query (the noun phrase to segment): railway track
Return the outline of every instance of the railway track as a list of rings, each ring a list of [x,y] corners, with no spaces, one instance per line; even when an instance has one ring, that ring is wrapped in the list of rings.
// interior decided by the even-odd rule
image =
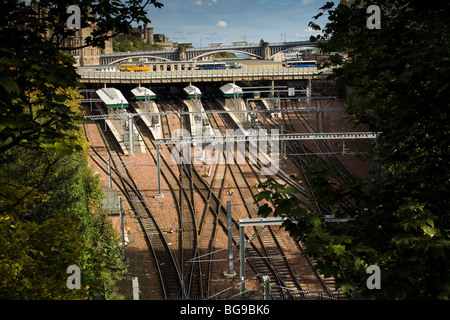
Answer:
[[[246,164],[251,170],[253,174],[245,173],[239,165],[216,164],[212,175],[207,183],[198,170],[191,164],[178,164],[178,174],[174,172],[166,159],[161,154],[161,175],[170,188],[177,207],[179,226],[178,248],[177,259],[169,248],[162,233],[132,178],[125,168],[113,171],[117,178],[129,186],[121,192],[131,194],[127,198],[140,220],[153,253],[160,277],[161,287],[165,299],[208,298],[211,294],[211,277],[214,266],[214,259],[217,248],[215,244],[217,234],[220,228],[227,233],[227,211],[223,204],[224,182],[232,179],[250,218],[255,210],[253,200],[255,185],[251,186],[254,181],[260,182],[258,171],[262,167],[257,164]],[[247,262],[257,275],[270,275],[273,295],[288,299],[295,298],[290,292],[302,292],[302,287],[286,256],[284,247],[277,239],[276,233],[271,227],[267,227],[267,231],[262,232],[252,240],[246,247]],[[149,129],[142,120],[136,119],[136,126],[144,140],[144,144],[156,163],[156,144]],[[162,115],[160,120],[164,138],[171,138],[171,130],[167,116]],[[232,218],[232,231],[234,247],[239,247],[239,223]],[[178,103],[161,103],[162,111],[179,111],[182,106]],[[222,120],[228,128],[234,128],[228,115],[221,115]],[[298,187],[304,187],[288,177],[280,175],[279,178]],[[211,124],[218,127],[215,115],[208,114]],[[189,128],[189,122],[182,118],[182,127]],[[96,159],[104,168],[106,159]],[[176,146],[166,146],[171,150]],[[246,233],[246,239],[248,242],[250,238]],[[248,161],[248,149],[245,157]],[[254,228],[253,233],[260,231]],[[299,255],[302,249],[299,244]],[[117,151],[107,150],[112,153]]]
[[[337,154],[327,142],[321,140],[319,141],[314,141],[317,151],[315,151],[304,143],[295,141],[290,142],[288,149],[292,155],[298,155],[292,157],[292,161],[296,164],[300,171],[304,173],[310,162],[315,161],[324,165],[328,164],[334,167],[338,175],[337,181],[341,182],[353,176],[351,172],[338,158]],[[316,130],[306,118],[304,114],[300,112],[283,112],[282,117],[283,125],[288,131],[297,132],[293,123],[294,121],[301,124],[308,133],[323,132],[324,109],[316,112]],[[333,278],[325,278],[317,273],[317,275],[322,282],[325,289],[331,296],[335,286],[335,282]],[[284,100],[281,108],[285,110],[292,109],[298,109],[301,107],[298,101],[289,102]],[[281,124],[275,122],[273,119],[268,118],[266,122],[273,127],[277,127]],[[310,189],[313,182],[304,174],[303,177]],[[318,203],[316,203],[318,211],[324,214],[325,208]],[[315,266],[317,262],[313,259],[308,258],[311,264]],[[334,213],[333,208],[329,207],[327,214]],[[302,250],[304,249],[301,243],[298,243]],[[322,105],[319,101],[319,108],[322,109]],[[350,205],[345,203],[342,205]],[[289,105],[292,103],[293,107]]]
[[[326,160],[334,167],[339,174],[340,177],[345,180],[353,177],[353,174],[349,168],[341,161],[336,152],[328,142],[324,140],[314,140],[315,143],[319,149],[321,153],[325,155]],[[325,107],[321,100],[315,100],[320,104],[317,106],[320,110],[316,112],[316,124],[317,129],[314,128],[302,112],[294,112],[294,115],[309,133],[324,132],[323,126],[324,118]],[[298,101],[293,101],[294,107],[295,109],[300,108]]]
[[[196,240],[193,246],[183,248],[182,262],[184,265],[184,276],[186,284],[186,291],[187,297],[194,298],[207,298],[210,294],[210,283],[213,258],[215,236],[217,232],[217,226],[219,224],[219,215],[216,213],[222,209],[220,201],[212,191],[211,187],[207,185],[193,165],[185,164],[180,164],[178,167],[183,178],[181,178],[182,182],[174,180],[175,176],[172,172],[172,180],[168,184],[176,184],[184,190],[188,189],[192,199],[195,192],[202,199],[204,206],[201,214],[197,214],[200,210],[192,210],[195,214],[191,215],[193,218],[190,226],[185,214],[183,219],[180,218],[180,224],[185,225],[182,229],[183,239],[179,242],[187,244],[186,234],[191,234]],[[179,104],[173,103],[165,103],[160,105],[164,111],[178,111],[184,107]],[[170,137],[170,128],[167,116],[162,116],[163,137]],[[219,190],[221,190],[224,178],[220,179],[219,173],[215,173],[214,178],[220,185]],[[186,119],[182,119],[184,128],[190,128]],[[203,263],[200,258],[206,256],[210,263]],[[170,166],[165,159],[162,157],[164,165],[163,169]],[[144,131],[149,129],[140,124],[140,130]],[[202,206],[192,200],[195,207],[198,208]],[[175,146],[171,145],[167,147],[172,151]],[[174,197],[179,204],[180,197]],[[155,160],[156,162],[156,155],[154,152]],[[185,196],[189,193],[185,192]]]
[[[284,298],[293,298],[289,290],[302,291],[301,285],[285,254],[285,249],[278,239],[274,230],[270,227],[265,227],[269,232],[261,232],[261,229],[253,228],[253,230],[257,236],[253,241],[258,242],[257,246],[259,249],[255,250],[256,247],[248,247],[246,256],[252,266],[258,274],[265,274],[270,276],[271,281],[274,293],[281,293]],[[227,164],[226,166],[229,170],[246,209],[248,217],[253,217],[257,207],[253,207],[256,185],[261,182],[259,177],[248,161],[249,156],[247,153],[246,157],[247,161],[246,166],[250,167],[252,172],[251,177],[244,173],[240,165],[236,164]],[[221,114],[222,122],[226,124],[226,127],[236,129],[234,123],[225,114]],[[221,130],[214,115],[209,113],[209,119],[212,126],[216,129]],[[253,179],[256,183],[252,187],[249,181]],[[215,107],[210,104],[212,110]]]
[[[316,140],[313,141],[315,148],[308,147],[305,143],[299,142],[295,143],[294,153],[299,155],[297,159],[303,160],[304,168],[308,167],[309,163],[314,162],[324,167],[329,170],[333,170],[335,173],[333,178],[336,184],[341,184],[347,181],[354,179],[354,176],[350,169],[341,161],[338,154],[326,140]],[[318,107],[320,110],[316,112],[317,130],[311,125],[311,121],[308,121],[303,112],[288,112],[284,118],[286,126],[292,130],[295,130],[293,123],[294,122],[301,124],[306,132],[310,133],[314,133],[318,130],[324,131],[323,130],[324,109],[320,100],[317,100],[319,104]],[[352,208],[356,207],[354,203],[343,200],[339,203],[343,207]],[[296,109],[300,108],[297,101],[293,101],[293,108]],[[334,214],[335,208],[329,206],[329,214]],[[313,183],[306,177],[308,184]]]
[[[177,259],[182,281],[182,294],[175,298],[184,299],[194,296],[201,296],[201,289],[197,283],[201,280],[198,275],[194,277],[192,276],[197,273],[192,268],[192,264],[188,261],[195,256],[198,249],[197,240],[197,231],[194,202],[193,197],[193,189],[190,182],[189,169],[185,170],[184,164],[177,165],[179,170],[178,174],[173,170],[169,161],[160,153],[161,167],[161,175],[166,182],[174,199],[178,214],[179,228],[177,246],[179,250]],[[150,139],[151,133],[148,127],[139,119],[135,122],[137,128],[144,140],[144,145],[156,163],[157,156],[156,147],[156,143],[154,139]],[[166,114],[161,116],[161,126],[163,137],[167,138],[171,137],[171,131]],[[161,111],[165,111],[166,105],[160,105]],[[166,147],[171,151],[175,147],[171,145]]]
[[[205,202],[207,204],[200,219],[199,229],[199,240],[202,250],[198,250],[199,255],[195,258],[208,256],[210,264],[205,264],[199,268],[201,271],[200,275],[207,275],[204,279],[205,293],[209,295],[209,284],[212,265],[214,249],[214,237],[217,231],[217,226],[220,225],[226,233],[227,231],[227,212],[220,199],[223,192],[223,183],[225,180],[225,175],[229,172],[233,178],[237,175],[228,165],[225,165],[217,167],[214,174],[215,188],[219,187],[218,197],[210,186],[206,183],[197,170],[192,167],[190,177],[191,183],[198,192]],[[266,244],[261,242],[262,252],[253,242],[248,246],[247,253],[249,255],[247,259],[252,268],[259,274],[272,274],[272,278],[277,280],[279,286],[286,287],[292,285],[284,281],[278,272],[274,268],[274,264],[267,259],[269,252],[263,247],[268,245],[266,239]],[[239,239],[239,224],[233,219],[233,241],[238,247]],[[284,253],[280,251],[278,256],[284,257]],[[253,201],[252,195],[247,199]],[[217,178],[223,175],[223,179]],[[288,275],[284,272],[283,277]],[[293,272],[291,267],[290,273]],[[282,268],[278,265],[278,269]],[[240,172],[241,177],[243,172]]]
[[[170,299],[179,297],[182,286],[182,277],[175,260],[160,228],[134,181],[124,164],[121,153],[118,150],[117,143],[108,131],[106,135],[100,127],[102,123],[97,123],[98,128],[107,151],[111,158],[112,162],[112,177],[120,190],[127,200],[138,219],[145,235],[148,245],[152,253],[158,273],[161,287],[162,295],[165,299]],[[102,157],[94,148],[91,148],[95,155],[91,155],[91,159],[95,162],[107,173],[107,160]],[[102,113],[102,109],[97,105],[97,109]],[[115,162],[120,161],[120,166]]]

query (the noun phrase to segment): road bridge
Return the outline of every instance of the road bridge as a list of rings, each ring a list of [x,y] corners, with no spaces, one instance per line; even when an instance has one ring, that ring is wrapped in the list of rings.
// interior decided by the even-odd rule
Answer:
[[[104,54],[100,55],[101,65],[113,64],[135,58],[141,58],[145,57],[167,61],[192,61],[197,59],[214,53],[222,52],[243,53],[264,60],[270,60],[275,54],[296,48],[303,47],[316,47],[317,42],[303,41],[292,42],[272,43],[263,42],[259,44],[251,44],[240,46],[223,46],[217,47],[195,48],[169,50],[153,51],[125,52],[121,53]]]
[[[146,72],[110,72],[80,69],[76,70],[80,76],[80,82],[88,84],[128,84],[136,84],[140,86],[144,84],[184,83],[203,82],[224,82],[247,81],[266,81],[289,80],[301,80],[324,79],[331,74],[331,70],[327,69],[319,70],[315,67],[291,68],[277,67],[279,68],[247,68],[219,70],[186,70]]]

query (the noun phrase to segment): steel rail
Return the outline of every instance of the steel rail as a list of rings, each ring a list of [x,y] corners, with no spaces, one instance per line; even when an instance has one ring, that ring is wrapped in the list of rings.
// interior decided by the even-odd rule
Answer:
[[[131,189],[136,195],[139,201],[135,201],[130,197],[129,199],[130,203],[138,216],[146,233],[149,244],[154,254],[155,260],[158,270],[165,300],[173,297],[179,290],[178,288],[182,278],[175,260],[158,224],[149,208],[145,203],[145,200],[139,191],[133,179],[129,173],[127,167],[122,167],[125,171],[134,185]],[[115,147],[115,151],[120,158],[120,154]],[[103,112],[101,108],[97,105],[100,112]],[[115,139],[109,138],[110,140],[117,142]],[[106,139],[105,138],[102,134],[102,139]],[[145,212],[147,216],[142,215]],[[131,185],[127,181],[127,185]],[[137,207],[141,205],[141,209]],[[107,146],[106,141],[104,146]],[[110,153],[109,148],[107,153]]]
[[[127,168],[123,167],[133,184],[133,186],[127,180],[118,170],[114,169],[113,171],[119,178],[123,186],[121,189],[135,212],[137,215],[143,229],[149,246],[153,254],[157,268],[161,284],[164,298],[168,298],[170,294],[168,291],[168,287],[163,278],[163,273],[171,272],[173,281],[177,278],[176,273],[171,271],[170,264],[170,259],[174,263],[173,257],[170,253],[170,250],[162,235],[162,233],[154,219],[153,215],[147,205],[145,205],[145,201],[137,189],[132,177],[129,174]],[[104,136],[106,135],[100,130],[103,141],[107,149],[108,154],[112,155],[106,139],[108,139],[109,143],[118,142],[110,137]],[[138,199],[138,201],[134,201],[132,194],[133,192]],[[114,147],[115,152],[119,155],[117,151],[117,146]],[[164,252],[164,250],[169,253],[169,258]],[[113,164],[115,162],[113,157],[111,157]],[[164,269],[159,266],[161,265],[165,265]],[[106,164],[106,159],[102,159]],[[143,215],[145,211],[147,215]]]
[[[270,258],[271,254],[268,249],[268,241],[272,247],[274,243],[281,256],[286,256],[273,230],[269,227],[270,238],[266,233],[260,234],[259,233],[257,238],[265,253],[263,256],[255,255],[248,257],[253,264],[258,264],[257,268],[261,271],[262,263],[259,261],[254,261],[261,257],[269,257],[269,259],[263,259],[269,268],[274,277],[271,277],[271,281],[276,281],[281,286],[287,286],[286,280],[287,282],[288,280],[280,275],[281,270],[286,268],[293,281],[289,280],[292,285],[292,281],[297,289],[302,289],[294,272],[287,259],[283,259],[284,264],[280,265],[279,262],[276,267],[275,264]],[[254,199],[255,194],[252,189],[240,166],[236,165],[235,166],[229,165],[231,171],[239,192],[242,198],[248,214],[251,218],[251,210],[246,202],[246,198],[243,191],[247,189],[252,199]],[[236,129],[236,124],[228,118],[222,120],[228,127],[231,126]],[[253,169],[246,156],[246,161],[256,178],[260,182],[259,177]],[[239,180],[244,182],[246,186],[239,186],[238,179],[238,174],[242,178]],[[218,129],[218,125],[214,117],[211,117],[213,123]],[[220,113],[220,115],[223,119],[226,116]],[[255,232],[259,232],[258,231],[255,227]]]

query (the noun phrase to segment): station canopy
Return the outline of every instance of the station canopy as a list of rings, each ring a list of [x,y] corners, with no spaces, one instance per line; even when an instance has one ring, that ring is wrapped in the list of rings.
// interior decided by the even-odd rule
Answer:
[[[184,90],[187,94],[189,98],[194,98],[195,96],[200,97],[202,96],[200,89],[192,85],[188,86],[189,87],[184,88]]]
[[[243,96],[243,90],[238,86],[232,83],[228,83],[220,88],[226,98],[232,98],[236,96],[241,97]]]
[[[128,102],[120,91],[114,88],[103,88],[96,91],[96,92],[100,98],[107,107],[108,108],[128,108]]]
[[[149,89],[144,87],[138,87],[131,90],[131,91],[137,100],[145,100],[147,96],[147,99],[154,99],[156,98],[156,94]]]

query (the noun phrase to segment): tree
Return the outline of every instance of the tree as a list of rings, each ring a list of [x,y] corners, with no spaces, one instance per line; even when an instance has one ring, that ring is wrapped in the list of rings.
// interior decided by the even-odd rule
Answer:
[[[17,187],[16,192],[20,198],[23,192],[27,194],[22,202],[6,214],[4,208],[7,204],[5,200],[0,201],[0,227],[1,231],[0,252],[0,296],[4,299],[85,299],[93,296],[97,293],[110,296],[114,291],[114,280],[119,279],[125,270],[118,235],[114,233],[111,223],[106,215],[102,212],[101,203],[103,195],[98,176],[94,175],[88,165],[87,153],[75,153],[61,157],[54,153],[45,153],[46,157],[40,161],[27,157],[27,149],[16,147],[8,151],[4,158],[0,157],[5,171],[1,177],[4,182]],[[71,265],[80,266],[82,278],[82,290],[69,290],[66,286],[66,268]],[[44,181],[36,187],[36,181]],[[49,168],[47,162],[54,162]]]
[[[146,7],[151,4],[158,8],[163,5],[155,0],[139,1],[135,0],[119,1],[34,1],[29,3],[23,1],[7,0],[2,2],[0,29],[0,56],[0,154],[17,145],[24,145],[37,151],[54,147],[57,151],[66,152],[79,151],[82,143],[76,125],[81,119],[77,113],[62,103],[70,98],[61,88],[76,87],[80,86],[72,57],[60,51],[78,49],[88,46],[104,47],[105,40],[119,33],[127,34],[132,31],[131,24],[136,21],[150,22],[146,15]],[[84,44],[69,46],[66,40],[77,31],[66,28],[66,22],[70,15],[65,11],[69,5],[78,5],[80,8],[82,28],[93,27],[91,34],[85,39]]]
[[[8,299],[81,299],[92,298],[96,293],[105,294],[114,293],[113,282],[124,270],[117,239],[101,210],[100,204],[102,195],[99,182],[88,166],[86,149],[88,144],[83,138],[80,124],[83,120],[76,90],[80,85],[73,58],[62,51],[75,49],[90,45],[102,47],[105,40],[118,32],[125,33],[131,31],[130,24],[135,21],[150,22],[146,16],[146,7],[150,4],[156,7],[162,7],[156,0],[140,1],[22,1],[4,0],[1,5],[0,38],[0,287],[0,297]],[[70,5],[78,5],[81,10],[81,28],[92,26],[92,32],[79,47],[70,47],[67,39],[76,32],[65,27],[69,15],[65,9]],[[79,290],[69,290],[66,286],[66,268],[73,263],[81,267],[83,287]]]
[[[313,166],[304,174],[314,179],[313,196],[302,202],[291,195],[296,191],[276,184],[270,179],[260,186],[268,189],[257,197],[258,201],[272,199],[275,204],[274,214],[290,218],[284,225],[298,241],[303,241],[307,248],[306,253],[319,259],[318,270],[327,276],[335,276],[337,287],[347,292],[360,288],[365,297],[391,299],[448,299],[450,291],[450,237],[449,200],[450,172],[449,157],[450,128],[448,117],[450,94],[450,29],[446,19],[450,14],[450,6],[448,2],[412,0],[369,1],[381,9],[381,29],[370,29],[366,26],[371,14],[366,11],[369,4],[358,0],[351,4],[335,6],[333,2],[327,2],[315,19],[328,13],[328,21],[324,27],[312,22],[310,26],[323,33],[311,40],[328,40],[317,45],[325,52],[348,52],[348,61],[344,62],[339,54],[334,54],[325,66],[335,65],[333,77],[341,88],[348,88],[352,98],[348,100],[348,113],[354,117],[356,123],[365,123],[379,135],[370,155],[379,164],[370,181],[356,178],[338,185],[332,183],[334,175],[329,168]],[[313,204],[321,201],[336,207],[336,217],[351,219],[338,225],[326,222],[314,209]],[[379,265],[381,273],[381,290],[368,290],[365,282],[368,276],[365,269],[371,265]],[[271,213],[271,209],[266,204],[259,212],[264,215]]]
[[[73,57],[64,53],[61,49],[78,49],[90,45],[103,47],[106,40],[118,33],[127,33],[132,31],[130,24],[135,21],[149,22],[145,9],[150,4],[158,8],[163,5],[155,0],[141,1],[129,0],[124,2],[118,1],[32,1],[28,3],[24,1],[6,0],[2,4],[0,27],[0,108],[0,154],[4,154],[9,150],[17,146],[23,146],[34,152],[29,155],[40,159],[46,151],[56,152],[61,155],[67,155],[73,152],[80,152],[86,145],[81,136],[79,125],[83,120],[78,105],[68,105],[66,101],[73,101],[73,90],[66,89],[80,87]],[[92,32],[80,46],[67,47],[69,37],[77,31],[66,28],[66,21],[70,15],[66,11],[67,7],[74,4],[80,6],[81,20],[81,28],[92,27]],[[0,195],[9,200],[15,191],[7,184],[1,184]]]

